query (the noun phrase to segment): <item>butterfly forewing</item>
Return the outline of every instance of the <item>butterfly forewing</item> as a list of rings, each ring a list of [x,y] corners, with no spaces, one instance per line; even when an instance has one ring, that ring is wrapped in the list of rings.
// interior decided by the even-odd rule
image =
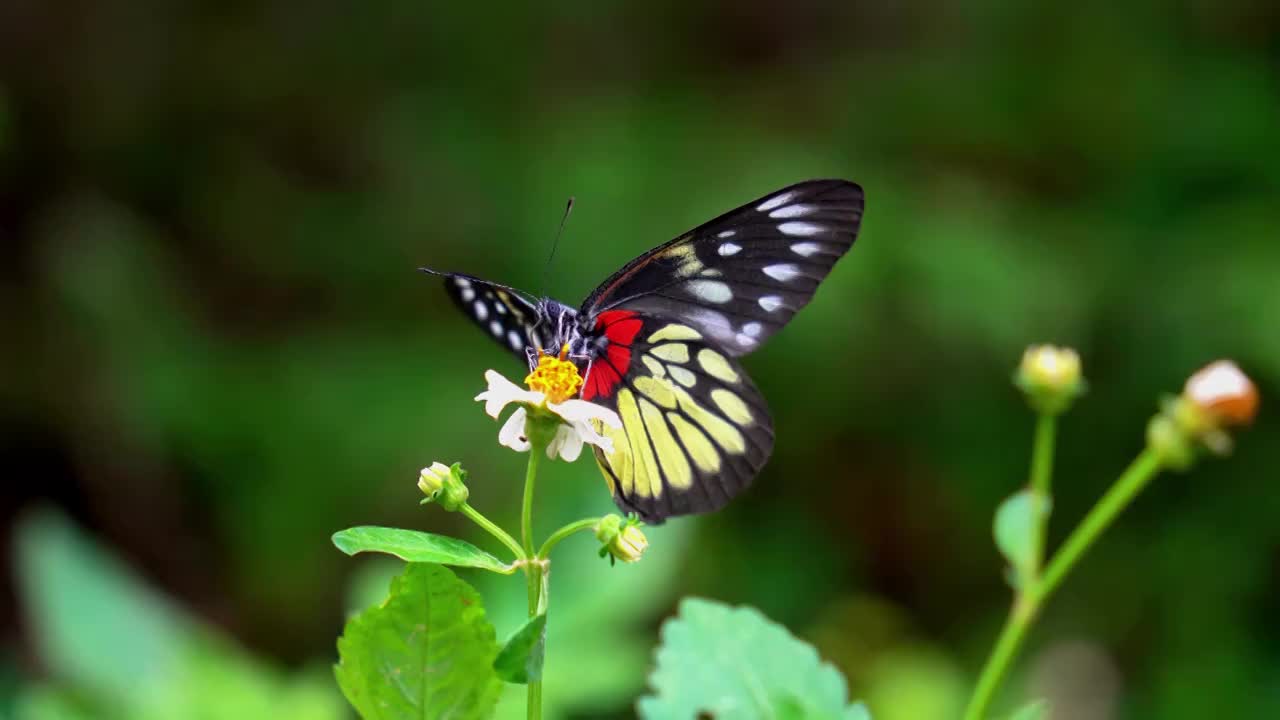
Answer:
[[[583,399],[607,405],[619,413],[622,428],[600,428],[613,441],[612,453],[596,449],[597,460],[620,509],[638,513],[645,521],[658,522],[669,516],[715,511],[748,486],[768,458],[773,446],[773,430],[766,403],[739,364],[688,323],[624,310],[602,313],[600,327],[610,340],[608,351],[591,364],[582,395]]]
[[[633,260],[607,280],[585,301],[582,312],[592,315],[619,308],[680,320],[694,326],[731,356],[750,353],[785,324],[811,299],[818,285],[855,240],[863,212],[863,194],[859,185],[841,180],[813,180],[790,186],[729,212]]]
[[[459,308],[488,334],[495,341],[524,360],[529,347],[541,347],[536,342],[537,310],[534,304],[510,288],[466,275],[426,270],[441,276],[447,293]]]

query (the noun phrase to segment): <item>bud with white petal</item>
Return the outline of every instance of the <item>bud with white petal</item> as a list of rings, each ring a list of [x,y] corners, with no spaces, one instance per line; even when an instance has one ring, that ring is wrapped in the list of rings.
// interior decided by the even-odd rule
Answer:
[[[594,529],[596,537],[602,544],[600,552],[601,557],[609,556],[611,561],[620,560],[626,563],[639,562],[648,545],[648,540],[639,528],[639,521],[635,519],[625,519],[613,514],[601,518]]]
[[[1197,449],[1204,448],[1217,455],[1225,455],[1232,450],[1232,441],[1227,429],[1249,424],[1256,414],[1259,403],[1257,391],[1250,379],[1231,361],[1219,360],[1201,369],[1188,380],[1181,395],[1163,401],[1161,412],[1150,421],[1147,433],[1148,444],[1161,458],[1163,464],[1174,469],[1187,469],[1193,464]]]
[[[421,503],[437,502],[447,511],[455,511],[468,500],[469,492],[465,484],[467,472],[462,469],[460,463],[454,463],[451,467],[439,462],[435,462],[430,466],[421,470],[418,487],[426,496]]]

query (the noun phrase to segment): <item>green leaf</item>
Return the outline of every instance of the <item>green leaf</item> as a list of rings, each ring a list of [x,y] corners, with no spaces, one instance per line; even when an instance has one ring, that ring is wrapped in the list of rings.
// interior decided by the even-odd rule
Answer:
[[[350,556],[362,552],[377,552],[389,554],[411,563],[433,563],[463,567],[479,568],[509,575],[512,569],[492,555],[464,541],[455,538],[405,529],[363,526],[344,530],[334,534],[331,540],[337,548]]]
[[[1034,573],[1037,529],[1049,514],[1051,505],[1050,499],[1029,489],[1024,489],[1004,500],[997,510],[994,522],[993,532],[997,548],[1010,564],[1011,572],[1010,581],[1016,590],[1026,586]]]
[[[338,644],[340,663],[334,668],[337,680],[347,698],[365,720],[427,719],[447,716],[459,720],[489,717],[502,685],[491,666],[498,652],[494,629],[488,621],[478,593],[443,566],[412,562],[393,580],[387,601],[350,619]]]
[[[1036,700],[1020,708],[1011,715],[1009,720],[1043,720],[1048,717],[1048,703],[1043,700]]]
[[[57,678],[96,696],[130,701],[135,709],[164,706],[164,693],[182,680],[185,638],[192,630],[192,621],[164,598],[140,583],[129,568],[94,545],[61,515],[40,511],[25,518],[18,528],[16,548],[22,600],[32,626],[37,652]]]
[[[657,666],[649,680],[656,694],[643,697],[638,704],[639,715],[647,720],[683,719],[707,713],[720,720],[777,716],[840,719],[865,717],[865,708],[849,705],[845,679],[830,665],[822,662],[814,648],[791,635],[784,627],[767,619],[756,609],[747,607],[733,608],[711,601],[693,598],[682,601],[678,617],[663,624],[662,643],[657,652]]]
[[[546,627],[547,615],[543,613],[531,619],[514,634],[500,652],[494,662],[494,668],[500,678],[510,683],[525,684],[541,680],[546,640]]]

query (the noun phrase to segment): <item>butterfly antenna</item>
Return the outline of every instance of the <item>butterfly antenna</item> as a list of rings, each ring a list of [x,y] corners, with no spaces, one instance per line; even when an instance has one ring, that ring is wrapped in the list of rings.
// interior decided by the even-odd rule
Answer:
[[[552,248],[545,266],[543,279],[541,288],[540,297],[545,296],[553,260],[561,237],[568,218],[574,205],[575,198],[571,195],[568,200],[554,240]]]

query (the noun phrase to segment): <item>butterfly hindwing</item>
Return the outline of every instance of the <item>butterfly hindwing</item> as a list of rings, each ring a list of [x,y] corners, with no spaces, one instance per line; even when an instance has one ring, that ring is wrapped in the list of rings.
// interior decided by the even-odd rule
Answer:
[[[538,346],[535,341],[538,316],[536,306],[511,288],[467,275],[426,270],[431,273],[442,276],[446,292],[459,308],[488,334],[491,338],[523,360],[527,359],[527,348]]]
[[[610,454],[596,448],[596,458],[620,509],[637,513],[648,522],[659,522],[669,516],[708,512],[719,508],[748,486],[772,452],[773,428],[765,401],[736,360],[707,340],[698,329],[681,322],[629,311],[607,311],[597,325],[610,341],[608,351],[594,361],[588,372],[582,398],[614,408],[623,422],[621,429],[601,428],[614,445]]]
[[[787,323],[796,312],[810,301],[817,287],[856,239],[863,211],[863,192],[857,184],[841,180],[813,180],[790,186],[727,213],[631,261],[601,285],[584,304],[581,312],[595,316],[612,309],[626,309],[689,323],[732,357],[749,353]]]

